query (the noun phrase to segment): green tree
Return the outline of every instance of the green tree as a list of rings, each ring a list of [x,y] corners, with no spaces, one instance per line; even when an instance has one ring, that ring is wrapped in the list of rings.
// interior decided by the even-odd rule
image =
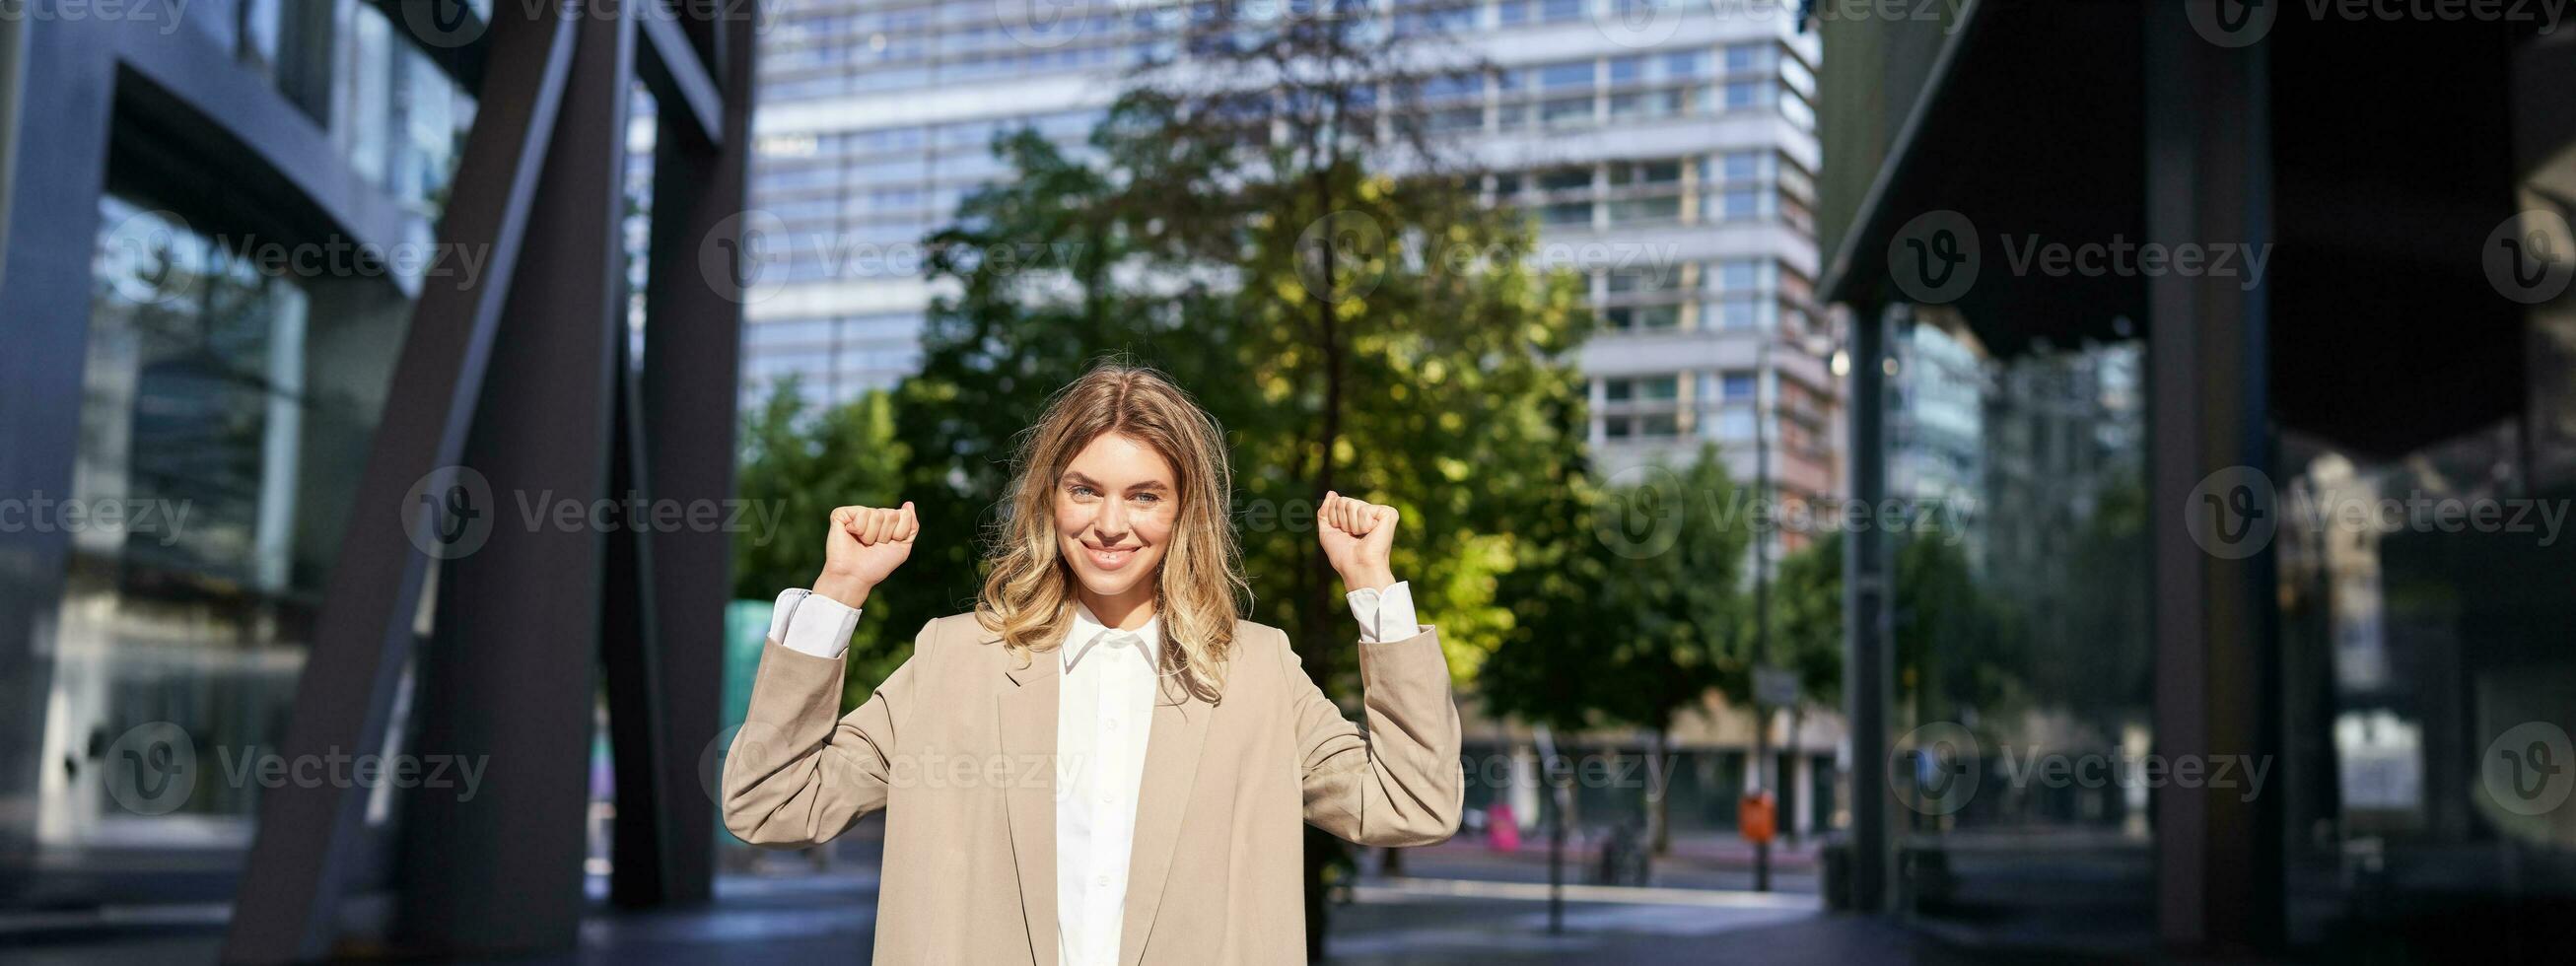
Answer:
[[[1630,475],[1636,478],[1584,500],[1585,488],[1569,487],[1556,512],[1586,525],[1570,542],[1539,545],[1549,558],[1515,570],[1512,597],[1516,602],[1516,627],[1479,679],[1479,690],[1493,710],[1569,730],[1609,724],[1639,727],[1649,734],[1651,768],[1645,802],[1650,836],[1658,852],[1669,848],[1669,824],[1661,765],[1675,720],[1682,710],[1698,706],[1712,687],[1738,702],[1749,701],[1752,669],[1758,663],[1745,585],[1752,534],[1739,494],[1715,446],[1704,446],[1687,469],[1677,472],[1658,462]]]
[[[1926,714],[1963,705],[1991,712],[2023,693],[2020,668],[2026,664],[2021,628],[2009,605],[1979,584],[1965,554],[1951,534],[1896,535],[1896,590],[1894,604],[1895,684],[1901,695],[1912,695]],[[1835,531],[1781,560],[1775,581],[1773,634],[1779,662],[1797,672],[1807,699],[1823,705],[1841,701],[1844,664],[1843,575],[1844,535]]]
[[[736,495],[758,511],[747,519],[776,522],[775,530],[759,529],[737,535],[733,544],[734,595],[737,599],[768,600],[784,588],[809,586],[821,567],[822,536],[831,510],[842,505],[882,505],[896,496],[905,460],[904,449],[893,440],[894,416],[889,396],[876,390],[836,407],[816,408],[804,399],[798,381],[792,377],[775,382],[762,405],[744,414]],[[892,629],[887,619],[914,612],[871,599],[871,619],[860,622],[853,639],[844,701],[852,707],[909,655],[910,633]]]

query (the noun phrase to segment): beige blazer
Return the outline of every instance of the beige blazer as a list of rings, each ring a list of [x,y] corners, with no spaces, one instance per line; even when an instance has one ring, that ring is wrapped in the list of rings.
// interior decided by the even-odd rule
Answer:
[[[1057,964],[1055,805],[1059,654],[1040,653],[1028,668],[1016,667],[997,638],[966,613],[928,622],[912,654],[859,708],[836,720],[844,663],[766,644],[746,718],[722,770],[726,827],[754,845],[801,846],[828,841],[873,810],[887,811],[874,961],[907,964]],[[1281,629],[1239,621],[1225,694],[1214,705],[1167,683],[1153,710],[1120,940],[1123,966],[1305,962],[1300,820],[1361,845],[1412,846],[1442,842],[1455,832],[1462,812],[1461,727],[1437,635],[1428,629],[1410,639],[1358,645],[1366,728],[1352,722],[1311,682]]]

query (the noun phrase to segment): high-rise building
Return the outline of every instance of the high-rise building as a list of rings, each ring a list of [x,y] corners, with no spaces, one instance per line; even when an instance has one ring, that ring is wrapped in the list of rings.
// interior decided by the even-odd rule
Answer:
[[[1840,397],[1826,363],[1831,350],[1809,294],[1817,268],[1810,210],[1818,153],[1811,102],[1818,49],[1786,3],[1636,4],[1615,0],[1379,0],[1375,11],[1394,31],[1435,30],[1491,70],[1429,92],[1432,124],[1491,173],[1484,186],[1497,203],[1524,207],[1539,225],[1544,257],[1588,271],[1604,328],[1581,356],[1591,380],[1592,444],[1608,477],[1660,456],[1685,464],[1704,442],[1718,445],[1739,482],[1766,471],[1782,497],[1807,500],[1831,492],[1837,475],[1831,439]],[[766,393],[772,380],[796,373],[810,397],[828,404],[899,380],[918,363],[918,332],[930,297],[917,240],[951,218],[961,197],[1005,172],[987,149],[995,131],[1029,125],[1075,154],[1132,66],[1169,56],[1188,5],[1104,0],[1046,9],[1015,0],[940,5],[912,0],[789,4],[766,34],[754,199],[790,248],[751,310],[744,351],[746,396]]]

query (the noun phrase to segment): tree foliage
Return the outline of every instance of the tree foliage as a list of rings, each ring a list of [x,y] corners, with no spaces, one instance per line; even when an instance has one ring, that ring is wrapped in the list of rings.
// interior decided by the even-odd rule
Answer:
[[[2023,676],[2026,659],[2022,627],[2009,603],[1980,585],[1964,551],[1952,534],[1895,534],[1895,590],[1893,621],[1896,686],[1925,709],[1970,707],[1991,713],[2020,698],[2027,690]],[[1797,672],[1809,700],[1839,704],[1844,670],[1843,573],[1845,535],[1835,531],[1784,559],[1779,566],[1774,601],[1774,634],[1783,662]]]
[[[1514,632],[1479,679],[1479,691],[1494,710],[1569,729],[1619,723],[1665,733],[1680,711],[1697,705],[1711,687],[1742,701],[1749,696],[1752,667],[1759,663],[1746,584],[1753,531],[1740,494],[1715,446],[1707,446],[1680,472],[1657,462],[1606,491],[1570,487],[1552,512],[1568,522],[1562,539],[1536,545],[1551,557],[1517,569],[1510,594],[1518,612]]]

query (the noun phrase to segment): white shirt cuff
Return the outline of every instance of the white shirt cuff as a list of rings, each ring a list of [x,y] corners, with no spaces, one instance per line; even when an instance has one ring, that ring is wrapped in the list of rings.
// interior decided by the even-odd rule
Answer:
[[[801,588],[792,588],[782,592],[774,603],[769,638],[784,647],[819,658],[837,659],[845,652],[861,611]]]
[[[1363,588],[1349,592],[1347,598],[1353,615],[1359,624],[1361,643],[1378,643],[1391,640],[1405,640],[1421,633],[1407,582],[1399,581],[1382,590]]]

